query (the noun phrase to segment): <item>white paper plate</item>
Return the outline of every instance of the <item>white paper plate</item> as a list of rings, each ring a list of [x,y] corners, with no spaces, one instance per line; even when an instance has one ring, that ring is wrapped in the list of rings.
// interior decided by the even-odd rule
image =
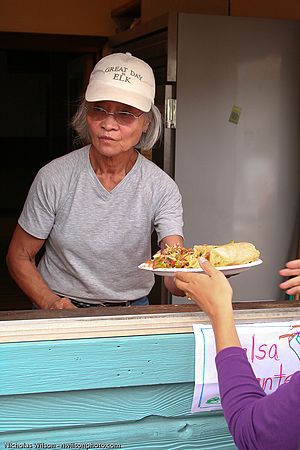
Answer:
[[[138,266],[139,269],[147,270],[152,272],[156,275],[163,276],[173,276],[177,272],[195,272],[199,273],[203,272],[203,268],[169,268],[153,269],[145,263],[143,263]],[[235,275],[243,272],[259,265],[263,262],[261,259],[255,261],[247,264],[218,267],[215,268],[221,271],[226,275]]]

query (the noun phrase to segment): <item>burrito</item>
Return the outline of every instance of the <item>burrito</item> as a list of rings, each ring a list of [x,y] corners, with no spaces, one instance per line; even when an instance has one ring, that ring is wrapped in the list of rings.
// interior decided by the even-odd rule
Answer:
[[[210,261],[212,265],[217,266],[223,266],[240,265],[245,264],[256,261],[259,257],[260,253],[255,247],[252,243],[246,242],[235,242],[231,242],[223,245],[195,245],[194,250],[197,256],[203,256]]]

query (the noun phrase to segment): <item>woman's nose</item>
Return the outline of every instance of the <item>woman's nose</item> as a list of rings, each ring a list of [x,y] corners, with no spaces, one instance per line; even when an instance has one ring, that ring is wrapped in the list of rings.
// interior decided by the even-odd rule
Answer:
[[[118,128],[118,123],[113,113],[107,113],[105,118],[102,120],[101,125],[103,128],[107,129],[111,129]]]

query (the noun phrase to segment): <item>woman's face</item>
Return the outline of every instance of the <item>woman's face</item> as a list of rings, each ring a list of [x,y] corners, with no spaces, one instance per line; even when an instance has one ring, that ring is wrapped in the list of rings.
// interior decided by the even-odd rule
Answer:
[[[132,149],[139,141],[142,133],[147,130],[149,123],[145,113],[133,107],[118,102],[110,101],[97,102],[89,103],[87,114],[87,122],[92,144],[97,153],[109,157],[113,157]],[[127,114],[106,114],[105,111],[109,113],[130,113],[137,117],[137,118]]]

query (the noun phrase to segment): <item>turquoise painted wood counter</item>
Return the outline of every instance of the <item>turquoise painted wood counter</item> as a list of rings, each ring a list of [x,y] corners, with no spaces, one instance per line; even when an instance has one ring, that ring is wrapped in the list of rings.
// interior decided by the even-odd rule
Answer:
[[[190,414],[194,384],[194,336],[192,330],[192,323],[207,323],[206,316],[191,304],[179,307],[169,306],[141,308],[111,308],[99,311],[53,312],[54,311],[7,312],[0,315],[0,448],[107,448],[167,450],[212,449],[236,449],[221,412]],[[237,310],[238,320],[244,320],[253,314],[258,317],[262,310]],[[299,315],[300,307],[279,308],[288,316]],[[268,314],[272,316],[273,309],[267,309]]]

